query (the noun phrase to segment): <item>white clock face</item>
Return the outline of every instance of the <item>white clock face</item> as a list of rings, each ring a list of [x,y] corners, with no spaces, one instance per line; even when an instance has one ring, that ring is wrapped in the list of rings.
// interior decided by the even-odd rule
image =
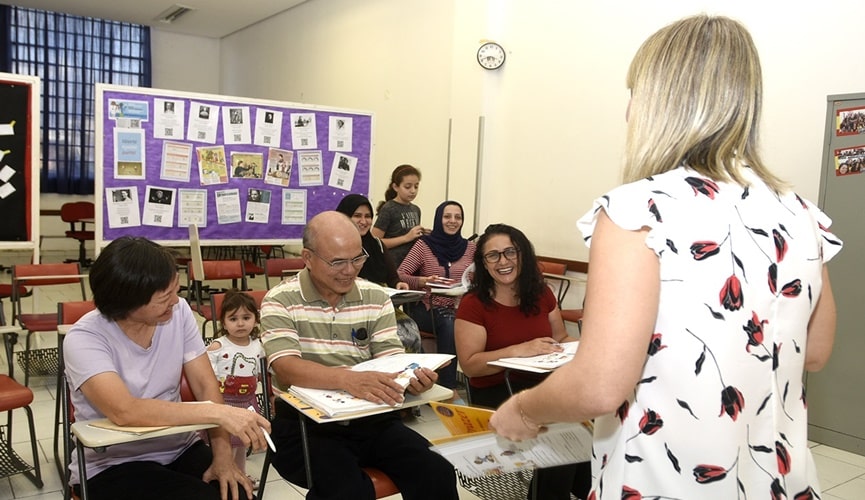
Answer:
[[[502,66],[505,60],[505,50],[498,44],[493,42],[489,42],[484,44],[478,49],[477,56],[478,63],[485,69],[496,69]]]

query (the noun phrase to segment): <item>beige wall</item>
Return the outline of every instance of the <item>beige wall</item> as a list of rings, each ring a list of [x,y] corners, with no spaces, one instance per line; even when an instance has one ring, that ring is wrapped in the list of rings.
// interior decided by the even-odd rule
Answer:
[[[220,49],[221,93],[371,110],[376,116],[372,199],[380,199],[393,165],[412,162],[425,172],[418,201],[424,212],[424,225],[431,225],[432,210],[447,195],[463,202],[472,221],[478,118],[485,117],[479,230],[492,222],[509,222],[527,231],[541,254],[584,260],[588,254],[573,224],[597,196],[617,184],[624,133],[624,116],[628,95],[623,79],[632,55],[646,36],[672,20],[702,11],[739,18],[751,30],[762,56],[765,88],[763,151],[770,165],[803,195],[817,201],[826,95],[862,91],[865,74],[858,45],[838,42],[849,29],[843,21],[865,17],[865,2],[844,0],[779,9],[775,4],[741,0],[581,2],[562,0],[441,0],[313,0],[222,40]],[[500,71],[486,73],[473,60],[481,39],[496,39],[507,49],[507,61]],[[451,165],[449,186],[444,186],[448,159]],[[453,128],[448,158],[448,124]]]

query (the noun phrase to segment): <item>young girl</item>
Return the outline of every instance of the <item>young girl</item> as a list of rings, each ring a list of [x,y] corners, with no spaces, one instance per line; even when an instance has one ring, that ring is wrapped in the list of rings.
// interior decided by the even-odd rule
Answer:
[[[429,232],[420,225],[421,217],[421,209],[412,203],[417,194],[421,177],[420,171],[411,165],[405,164],[396,167],[392,173],[391,182],[385,193],[385,201],[379,204],[377,211],[377,218],[372,231],[373,236],[381,240],[388,249],[394,264],[398,267],[417,238]]]
[[[256,394],[259,371],[259,360],[263,355],[263,349],[258,338],[260,333],[258,325],[260,320],[259,312],[255,301],[251,296],[236,290],[230,290],[225,295],[219,317],[221,326],[220,337],[212,342],[208,347],[208,355],[226,404],[242,408],[252,407],[259,412]],[[239,439],[232,435],[231,441],[235,461],[238,468],[245,473],[247,449]],[[250,477],[256,487],[257,480]]]

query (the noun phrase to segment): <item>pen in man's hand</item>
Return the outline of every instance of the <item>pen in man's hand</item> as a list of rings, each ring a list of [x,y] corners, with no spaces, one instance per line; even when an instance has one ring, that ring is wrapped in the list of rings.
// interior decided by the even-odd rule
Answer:
[[[267,431],[262,427],[260,427],[261,430],[270,448],[274,453],[277,451],[275,445]],[[247,409],[251,411],[256,412],[255,408],[254,407],[250,405]]]

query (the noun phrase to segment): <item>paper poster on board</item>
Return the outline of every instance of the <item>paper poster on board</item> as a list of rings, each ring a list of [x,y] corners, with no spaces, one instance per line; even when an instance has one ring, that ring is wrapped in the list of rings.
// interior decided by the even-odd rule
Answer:
[[[343,116],[331,116],[329,119],[329,141],[328,149],[332,151],[347,152],[352,152],[352,139],[353,121],[351,117]]]
[[[306,190],[290,189],[286,189],[282,191],[283,195],[281,211],[281,223],[284,225],[306,225],[307,205]]]
[[[218,224],[227,224],[238,223],[242,221],[241,215],[239,193],[239,189],[231,189],[219,190],[215,192],[216,200],[217,220]]]
[[[228,170],[226,164],[225,151],[224,146],[216,146],[214,147],[201,147],[196,149],[198,160],[200,185],[204,186],[228,183]]]
[[[108,224],[110,228],[138,227],[141,226],[141,216],[139,208],[139,198],[138,187],[133,185],[107,188],[105,198],[107,206]]]
[[[181,100],[160,99],[156,98],[154,101],[154,120],[153,137],[159,139],[165,139],[184,140],[184,128],[185,102]]]
[[[215,144],[217,136],[217,127],[219,119],[220,106],[197,102],[190,102],[191,107],[189,117],[187,136],[187,140]]]
[[[317,149],[317,139],[316,118],[314,113],[290,113],[291,123],[292,148],[296,150],[307,149]]]
[[[281,140],[283,112],[270,109],[259,109],[256,114],[254,140],[254,144],[260,146],[279,148],[281,147]]]
[[[250,144],[252,141],[250,129],[250,111],[248,106],[222,106],[223,142],[226,144]]]
[[[322,151],[301,151],[297,153],[298,160],[299,186],[319,186],[323,184],[323,176],[322,155]]]
[[[118,179],[145,179],[145,153],[144,149],[145,139],[144,131],[140,129],[132,129],[114,128],[114,142],[115,148],[114,177]]]
[[[271,191],[255,188],[248,189],[247,198],[246,215],[245,220],[252,223],[265,224],[269,223],[269,219],[271,196]]]
[[[287,187],[289,186],[290,181],[293,157],[294,153],[292,151],[273,148],[268,149],[267,168],[265,176],[265,183]]]
[[[340,153],[336,153],[334,156],[328,185],[332,187],[348,191],[351,191],[357,162],[357,158]]]
[[[203,189],[185,189],[181,188],[178,191],[179,204],[178,202],[178,225],[182,227],[187,227],[193,224],[200,228],[207,227],[207,190]]]
[[[170,227],[174,226],[175,189],[155,186],[147,186],[145,197],[144,211],[142,219],[142,224],[147,226]]]
[[[192,144],[176,142],[166,141],[163,144],[162,161],[160,175],[160,180],[170,180],[189,183],[192,157]]]

